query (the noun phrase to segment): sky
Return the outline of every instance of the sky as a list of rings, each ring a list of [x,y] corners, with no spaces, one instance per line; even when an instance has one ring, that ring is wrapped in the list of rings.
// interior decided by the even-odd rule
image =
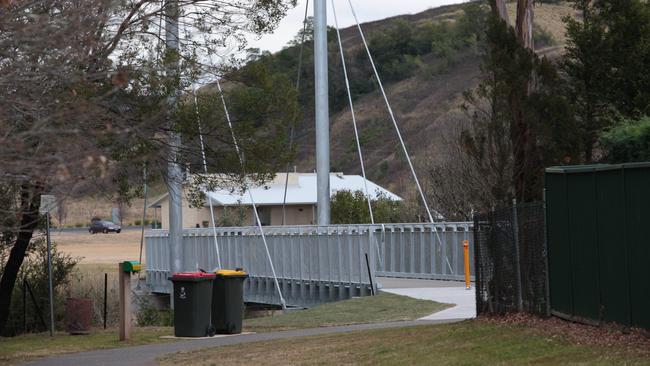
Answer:
[[[352,3],[361,23],[372,21],[403,14],[415,14],[428,9],[450,4],[465,2],[464,0],[353,0]],[[296,34],[302,26],[304,15],[306,0],[299,0],[296,8],[290,10],[285,18],[280,22],[279,27],[271,34],[265,35],[260,38],[251,36],[248,41],[248,47],[275,52],[281,50]],[[342,29],[355,24],[347,0],[334,0],[339,24]],[[327,0],[328,12],[328,25],[334,26],[334,20],[331,7],[331,0]],[[309,5],[308,15],[313,16],[313,0],[310,0]]]

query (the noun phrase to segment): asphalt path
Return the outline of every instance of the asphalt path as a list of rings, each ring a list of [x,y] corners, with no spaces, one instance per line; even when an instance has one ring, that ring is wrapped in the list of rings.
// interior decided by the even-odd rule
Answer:
[[[206,348],[263,341],[276,340],[297,337],[314,336],[377,329],[384,329],[442,324],[457,322],[464,319],[447,319],[443,320],[419,320],[329,327],[307,329],[265,333],[247,334],[199,339],[194,340],[121,348],[93,351],[70,354],[36,360],[27,365],[52,366],[87,365],[115,366],[119,365],[130,366],[156,365],[156,358],[169,354],[184,351],[191,351]]]

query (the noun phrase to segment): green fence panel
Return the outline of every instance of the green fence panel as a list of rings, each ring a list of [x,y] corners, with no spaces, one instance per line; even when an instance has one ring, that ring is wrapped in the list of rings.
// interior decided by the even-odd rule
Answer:
[[[650,329],[650,227],[650,163],[633,163],[635,164],[556,167],[547,169],[545,177],[546,190],[549,281],[552,311],[557,314],[585,320],[612,322]]]
[[[567,180],[569,215],[569,229],[573,278],[573,307],[574,315],[590,319],[597,319],[599,314],[598,251],[596,228],[595,185],[593,181],[594,177],[592,173],[578,173],[567,176]]]
[[[629,289],[629,274],[627,268],[627,259],[625,233],[625,197],[622,170],[601,171],[593,176],[597,179],[597,188],[596,192],[597,212],[598,217],[596,227],[598,240],[599,258],[599,271],[601,315],[605,321],[629,325],[630,321],[629,312],[630,305],[629,300],[630,296]]]
[[[635,168],[632,164],[624,170],[625,179],[626,201],[627,208],[626,213],[626,225],[629,260],[630,286],[631,290],[630,301],[632,325],[650,329],[650,245],[648,224],[650,226],[650,169]]]
[[[571,255],[569,236],[569,210],[567,204],[566,176],[562,174],[551,174],[546,176],[546,194],[547,238],[550,293],[551,308],[556,312],[567,314],[573,314],[572,296]]]

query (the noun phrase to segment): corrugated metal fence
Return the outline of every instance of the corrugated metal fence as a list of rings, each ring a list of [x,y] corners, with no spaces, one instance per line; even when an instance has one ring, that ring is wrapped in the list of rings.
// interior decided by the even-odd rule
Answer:
[[[280,285],[288,305],[306,306],[358,296],[364,296],[370,293],[370,282],[366,260],[367,253],[372,276],[382,276],[449,279],[463,279],[462,239],[471,240],[471,223],[451,223],[442,225],[420,224],[352,225],[277,227],[264,227],[265,233]],[[279,304],[279,299],[275,290],[269,263],[264,250],[259,231],[256,227],[238,227],[234,228],[217,228],[217,236],[222,268],[243,268],[251,275],[245,286],[245,301],[252,302]],[[146,281],[153,292],[170,293],[170,283],[167,279],[170,275],[169,240],[167,230],[153,230],[146,233]],[[217,266],[213,228],[183,230],[183,268],[187,271],[200,269],[211,270]]]

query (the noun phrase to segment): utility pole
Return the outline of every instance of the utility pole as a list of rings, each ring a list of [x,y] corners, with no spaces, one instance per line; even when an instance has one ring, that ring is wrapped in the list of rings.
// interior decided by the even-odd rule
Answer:
[[[167,173],[167,183],[169,195],[169,228],[170,250],[170,268],[172,273],[182,272],[183,255],[182,248],[182,185],[183,181],[182,172],[179,160],[179,153],[181,142],[180,136],[174,129],[173,115],[178,99],[179,59],[179,30],[178,25],[179,11],[178,0],[164,0],[166,56],[167,63],[166,78],[175,89],[170,95],[168,100],[166,121],[169,132],[169,149]]]
[[[314,53],[315,75],[315,102],[316,146],[317,192],[317,222],[319,226],[326,226],[330,224],[330,157],[329,134],[328,89],[327,29],[327,15],[326,0],[314,0]]]
[[[54,336],[53,335],[54,327],[54,312],[53,287],[52,264],[52,251],[50,232],[50,215],[49,210],[46,214],[46,230],[47,252],[48,278],[49,301],[50,313],[50,337]]]
[[[48,286],[50,322],[49,330],[51,338],[53,336],[54,328],[54,306],[53,291],[52,258],[52,249],[50,233],[51,225],[51,211],[58,210],[56,198],[51,195],[40,195],[41,202],[39,208],[39,213],[45,215],[46,221],[46,233],[47,255]]]

